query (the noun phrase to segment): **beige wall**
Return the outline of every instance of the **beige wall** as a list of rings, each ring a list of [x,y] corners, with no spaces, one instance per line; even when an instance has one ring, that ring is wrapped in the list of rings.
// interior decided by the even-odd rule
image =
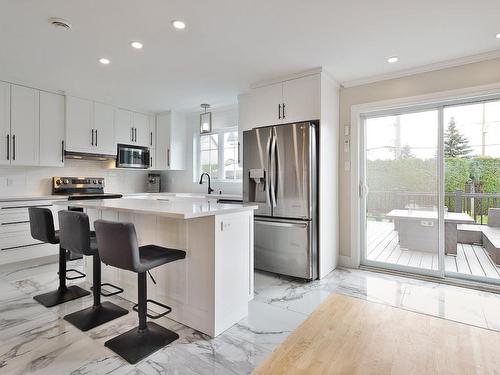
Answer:
[[[340,94],[340,121],[341,135],[345,125],[351,124],[350,114],[352,105],[430,94],[448,90],[460,89],[496,83],[500,83],[500,59],[485,61],[424,73],[348,88],[342,88]],[[351,216],[350,207],[351,190],[350,183],[350,173],[344,171],[344,162],[349,160],[349,154],[343,151],[343,137],[340,137],[339,176],[339,199],[340,221],[340,255],[349,257],[357,249],[351,249],[350,242],[350,220]]]

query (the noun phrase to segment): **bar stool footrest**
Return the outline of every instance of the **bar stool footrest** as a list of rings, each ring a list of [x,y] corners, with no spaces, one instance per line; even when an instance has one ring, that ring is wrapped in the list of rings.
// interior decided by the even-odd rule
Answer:
[[[66,272],[65,279],[68,280],[74,280],[84,278],[86,277],[86,274],[78,270],[74,269],[67,269]],[[77,274],[79,275],[77,276],[68,276],[69,271],[70,272],[73,272]],[[59,273],[60,272],[56,273],[59,274]]]
[[[151,319],[158,319],[168,314],[172,311],[172,308],[155,300],[147,299],[146,302],[149,303],[149,302],[161,307],[165,308],[166,310],[165,312],[157,314],[158,315],[152,315],[148,313],[146,313],[146,316]],[[135,304],[132,309],[136,312],[138,312],[138,304]]]
[[[110,287],[117,290],[114,292],[106,292],[101,289],[100,295],[105,297],[109,297],[123,293],[124,291],[123,289],[117,286],[110,283],[103,283],[102,282],[101,287],[106,287],[104,286]],[[93,286],[92,286],[90,288],[93,292]]]

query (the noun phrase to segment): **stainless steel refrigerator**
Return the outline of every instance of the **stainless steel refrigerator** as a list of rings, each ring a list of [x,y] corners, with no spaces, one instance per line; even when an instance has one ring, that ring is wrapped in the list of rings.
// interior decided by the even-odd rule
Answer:
[[[265,127],[246,131],[243,135],[243,201],[258,205],[254,221],[255,269],[312,280],[318,277],[317,212],[317,123],[310,122]]]

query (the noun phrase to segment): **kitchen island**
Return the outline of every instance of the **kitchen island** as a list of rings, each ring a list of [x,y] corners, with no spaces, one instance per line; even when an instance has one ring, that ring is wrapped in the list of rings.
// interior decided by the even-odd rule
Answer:
[[[133,198],[55,202],[62,210],[69,206],[82,209],[88,214],[92,227],[95,220],[100,219],[135,223],[139,245],[151,244],[184,250],[187,254],[186,259],[152,269],[151,274],[155,281],[148,280],[148,299],[154,299],[173,308],[168,317],[183,324],[213,337],[218,335],[236,323],[248,314],[248,301],[253,298],[253,210],[257,207],[237,204],[222,204],[206,199],[185,199],[175,197],[171,199],[137,199]],[[102,282],[108,282],[123,288],[124,292],[120,296],[133,302],[137,302],[137,275],[131,272],[102,265]],[[92,281],[92,261],[87,258],[85,267],[88,281]],[[162,312],[155,305],[149,304],[148,308],[156,312]]]

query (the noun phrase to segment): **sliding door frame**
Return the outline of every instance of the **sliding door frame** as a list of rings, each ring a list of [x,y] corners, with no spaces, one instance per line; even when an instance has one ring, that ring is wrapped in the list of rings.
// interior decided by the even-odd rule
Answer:
[[[432,94],[389,100],[351,106],[350,168],[351,172],[350,181],[351,192],[350,207],[350,238],[352,253],[348,256],[340,256],[340,263],[345,266],[357,268],[362,264],[371,265],[366,259],[364,250],[366,235],[363,231],[366,218],[363,194],[364,189],[363,182],[365,156],[364,151],[364,118],[371,117],[416,112],[431,109],[438,110],[438,182],[439,186],[438,195],[439,213],[438,217],[439,239],[439,272],[428,272],[424,269],[405,267],[401,272],[410,272],[414,271],[418,274],[442,279],[450,277],[459,279],[466,282],[484,282],[495,285],[500,283],[488,278],[446,272],[444,262],[444,155],[444,120],[443,115],[444,107],[448,106],[473,103],[486,100],[500,100],[500,83],[496,84],[440,92]],[[373,267],[380,267],[380,262],[374,262]],[[398,271],[397,267],[388,267],[393,270]]]
[[[359,151],[360,182],[359,195],[360,239],[360,264],[371,267],[410,273],[439,278],[444,277],[444,195],[443,170],[443,127],[442,123],[443,115],[443,107],[434,105],[426,105],[422,106],[417,106],[360,114]],[[369,193],[366,184],[366,162],[367,158],[366,151],[366,120],[379,117],[393,116],[424,112],[427,111],[436,111],[438,125],[434,135],[437,143],[436,152],[436,169],[437,177],[435,189],[437,195],[438,217],[438,240],[437,244],[438,262],[438,270],[428,269],[372,260],[367,258],[367,238],[366,231],[367,227],[366,208],[366,198]]]

